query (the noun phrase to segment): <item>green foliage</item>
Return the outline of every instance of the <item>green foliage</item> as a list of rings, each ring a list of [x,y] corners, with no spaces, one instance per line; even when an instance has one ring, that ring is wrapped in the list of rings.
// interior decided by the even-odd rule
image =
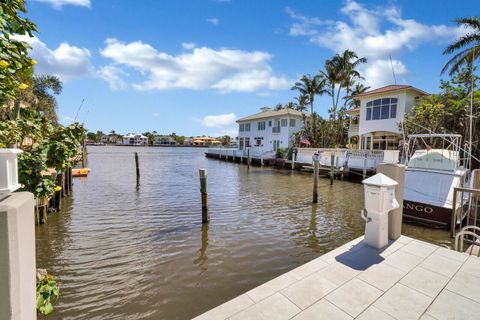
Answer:
[[[58,301],[59,295],[59,287],[57,282],[52,275],[50,275],[44,270],[38,269],[36,276],[37,280],[36,285],[36,307],[38,312],[44,315],[50,314],[53,310],[53,303]]]
[[[288,152],[288,148],[278,148],[276,152],[276,158],[281,159],[283,159],[287,153]]]
[[[48,158],[47,157],[48,149],[45,149],[43,145],[35,144],[28,150],[18,155],[19,177],[19,182],[23,185],[22,189],[33,193],[37,199],[49,197],[54,191],[55,184],[51,176],[44,174],[48,168],[47,163]]]
[[[23,70],[30,68],[35,62],[27,56],[29,47],[26,42],[15,39],[13,35],[27,35],[33,38],[33,32],[37,31],[35,24],[29,20],[21,16],[21,13],[26,13],[25,0],[4,0],[0,2],[0,108],[4,107],[7,101],[14,98],[19,89],[25,88],[18,79],[18,73]]]

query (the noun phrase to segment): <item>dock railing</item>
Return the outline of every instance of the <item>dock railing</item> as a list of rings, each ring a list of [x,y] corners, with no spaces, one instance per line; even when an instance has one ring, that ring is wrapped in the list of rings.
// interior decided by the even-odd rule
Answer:
[[[464,188],[454,188],[451,223],[451,236],[456,237],[457,230],[461,230],[465,227],[470,226],[479,226],[479,220],[480,194],[480,189]],[[465,241],[473,243],[471,242],[473,241],[468,235],[465,239]],[[474,231],[479,234],[479,230]]]

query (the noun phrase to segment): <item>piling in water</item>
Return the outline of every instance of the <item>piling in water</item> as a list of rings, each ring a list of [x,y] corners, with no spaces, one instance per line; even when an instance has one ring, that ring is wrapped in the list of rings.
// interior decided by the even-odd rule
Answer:
[[[313,197],[312,201],[313,203],[317,203],[318,201],[318,184],[319,166],[319,162],[318,157],[314,157],[314,162],[313,181]]]
[[[207,169],[199,169],[200,185],[201,196],[202,208],[202,223],[208,223],[210,219],[209,217],[208,210],[208,202],[207,181]]]
[[[334,170],[335,158],[335,154],[332,153],[331,155],[331,159],[330,176],[330,184],[333,185],[334,175]]]
[[[135,157],[136,173],[136,186],[138,187],[140,183],[140,176],[139,163],[138,154],[139,153],[135,152]]]

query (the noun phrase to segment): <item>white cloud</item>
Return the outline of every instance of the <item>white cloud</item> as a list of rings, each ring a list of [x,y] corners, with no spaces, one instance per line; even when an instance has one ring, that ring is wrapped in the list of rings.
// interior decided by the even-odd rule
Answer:
[[[75,120],[74,117],[67,115],[63,115],[62,118],[64,122],[73,122]]]
[[[218,18],[210,18],[206,19],[207,22],[212,24],[215,25],[219,25],[220,21]]]
[[[156,112],[152,113],[152,116],[155,117],[159,117],[160,115],[160,113]]]
[[[374,61],[370,63],[360,71],[365,78],[365,85],[369,86],[372,88],[377,88],[385,85],[394,83],[394,77],[392,71],[392,64],[395,72],[395,76],[398,83],[402,83],[402,76],[408,75],[408,71],[406,67],[401,61],[397,60],[392,60],[392,63],[388,60],[384,59],[380,59]]]
[[[269,64],[272,56],[266,52],[256,51],[246,51],[222,48],[217,50],[206,47],[196,47],[191,51],[182,53],[176,56],[163,52],[158,51],[150,45],[139,41],[128,43],[124,43],[116,39],[107,39],[105,48],[100,51],[104,57],[112,59],[116,66],[121,66],[131,68],[139,72],[146,80],[142,83],[132,84],[136,90],[163,90],[179,88],[197,90],[214,89],[222,92],[239,91],[250,92],[262,89],[275,90],[289,88],[291,83],[285,76],[275,76]]]
[[[90,8],[91,5],[90,0],[34,0],[34,1],[47,3],[51,5],[56,9],[60,9],[65,5],[71,5],[82,6]]]
[[[61,43],[56,49],[51,49],[36,37],[22,36],[15,36],[16,39],[27,42],[31,47],[31,57],[38,61],[34,71],[38,74],[45,74],[56,75],[63,81],[67,81],[72,79],[86,76],[92,73],[93,68],[90,62],[90,51],[85,48],[81,48],[70,45],[66,42]]]
[[[224,128],[229,127],[236,124],[236,116],[233,112],[228,114],[212,115],[208,115],[204,117],[201,121],[202,123],[205,127],[214,128]]]
[[[407,51],[412,51],[423,43],[435,43],[439,42],[446,43],[464,34],[469,30],[459,27],[453,27],[442,24],[438,25],[429,25],[410,19],[402,18],[401,11],[398,7],[392,6],[369,8],[353,0],[347,0],[341,11],[346,18],[338,21],[322,20],[316,17],[306,17],[288,8],[287,13],[293,20],[290,29],[290,36],[305,36],[316,45],[330,49],[335,52],[342,52],[347,49],[354,50],[358,55],[369,59],[364,75],[368,84],[386,85],[393,82],[391,75],[391,66],[388,60],[389,56],[395,56]],[[400,60],[394,60],[395,70],[398,75],[404,75],[408,72],[406,67]]]
[[[127,76],[126,72],[121,69],[117,67],[112,65],[108,65],[108,66],[101,67],[97,72],[98,75],[109,84],[110,89],[114,90],[115,91],[125,89],[127,86],[126,82],[122,79],[122,76]]]
[[[183,49],[190,50],[194,49],[196,47],[195,43],[189,42],[185,42],[181,44]]]

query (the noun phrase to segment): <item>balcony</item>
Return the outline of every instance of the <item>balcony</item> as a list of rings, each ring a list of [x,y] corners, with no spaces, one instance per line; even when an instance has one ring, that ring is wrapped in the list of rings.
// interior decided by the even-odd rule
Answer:
[[[280,127],[272,127],[272,133],[278,133],[276,134],[280,133]]]

